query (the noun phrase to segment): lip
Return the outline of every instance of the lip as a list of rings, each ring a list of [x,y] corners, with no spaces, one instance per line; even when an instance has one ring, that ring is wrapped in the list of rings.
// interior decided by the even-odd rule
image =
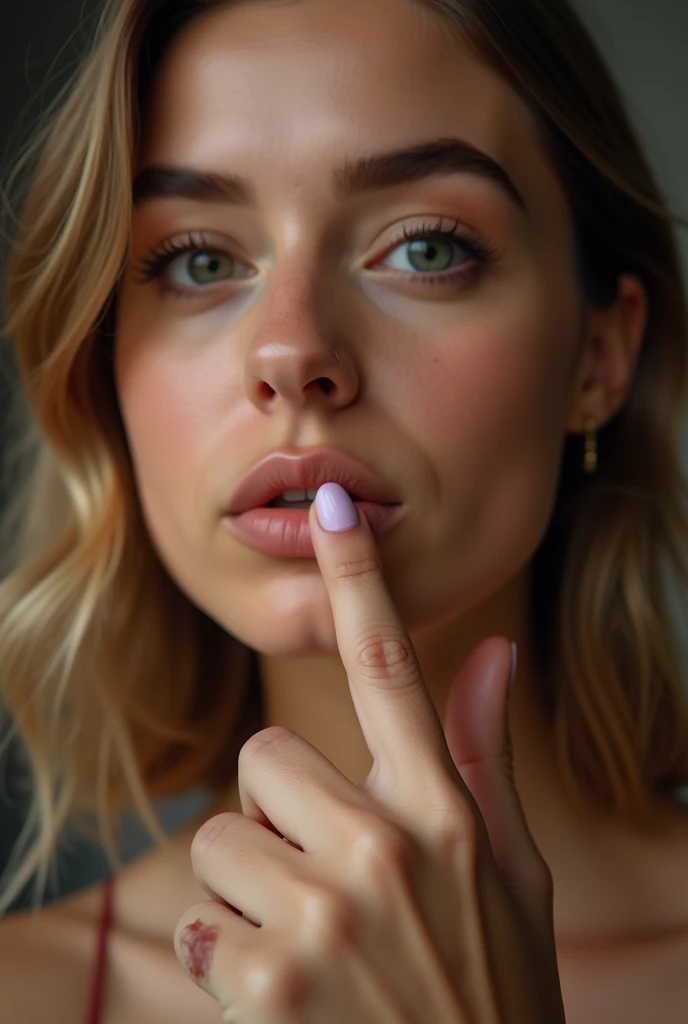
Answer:
[[[310,531],[308,509],[252,508],[242,514],[225,516],[222,522],[229,532],[246,546],[271,557],[282,558],[316,558]],[[357,509],[366,518],[377,541],[389,533],[405,516],[408,506],[400,504],[382,504],[370,502],[355,502]]]
[[[234,517],[253,509],[258,509],[279,496],[284,490],[299,489],[316,489],[326,482],[336,482],[365,503],[373,503],[379,505],[400,505],[398,496],[386,481],[365,464],[349,454],[331,447],[321,447],[305,453],[278,451],[271,453],[255,465],[239,483],[232,495],[224,512],[225,516]],[[285,510],[294,513],[299,510]]]

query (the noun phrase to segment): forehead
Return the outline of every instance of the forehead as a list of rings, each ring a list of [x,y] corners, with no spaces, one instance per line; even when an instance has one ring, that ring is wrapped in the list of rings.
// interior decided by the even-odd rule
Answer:
[[[514,90],[476,55],[429,5],[416,0],[369,0],[353,3],[328,0],[243,0],[223,6],[195,19],[178,36],[159,69],[146,110],[141,163],[180,163],[218,170],[252,160],[250,172],[256,182],[274,182],[276,170],[284,187],[308,188],[308,180],[347,155],[416,142],[425,137],[459,136],[506,166],[524,193],[556,192],[559,186],[540,146],[532,117]]]

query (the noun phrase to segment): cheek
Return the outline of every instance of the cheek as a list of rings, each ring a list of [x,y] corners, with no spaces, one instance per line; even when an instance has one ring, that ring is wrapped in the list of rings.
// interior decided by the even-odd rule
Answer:
[[[133,445],[141,449],[156,430],[164,449],[172,440],[183,444],[204,426],[207,420],[216,419],[218,406],[225,403],[225,395],[235,368],[227,342],[225,311],[197,313],[171,301],[163,300],[154,284],[141,286],[133,281],[133,271],[124,276],[117,314],[115,352],[115,374],[120,406]]]
[[[534,279],[520,282],[509,294],[501,293],[497,301],[488,300],[454,323],[433,324],[424,338],[418,336],[418,350],[423,355],[404,371],[398,366],[395,399],[408,414],[408,422],[430,452],[436,452],[440,478],[452,481],[451,465],[470,471],[470,481],[480,480],[480,466],[495,467],[520,450],[548,460],[560,449],[566,416],[571,356],[575,342],[575,304],[559,290],[556,303],[543,294],[542,282]]]
[[[193,317],[163,319],[159,323],[142,328],[137,324],[136,307],[135,302],[122,316],[118,324],[115,351],[115,371],[120,405],[133,446],[140,450],[148,448],[152,442],[155,455],[159,442],[164,452],[173,445],[181,444],[183,449],[193,444],[193,438],[205,428],[207,421],[216,419],[217,409],[228,386],[228,374],[231,370],[231,357],[225,348],[208,344],[207,335]]]
[[[227,351],[205,348],[197,337],[186,338],[190,326],[181,324],[143,336],[132,329],[135,309],[123,317],[118,328],[115,350],[115,377],[119,401],[141,501],[152,535],[166,547],[189,542],[193,533],[189,525],[206,521],[209,515],[208,468],[213,444],[236,402]]]
[[[422,495],[421,524],[406,546],[404,559],[391,561],[387,579],[406,623],[419,629],[449,621],[494,594],[530,561],[548,525],[556,492],[566,417],[570,362],[576,338],[574,311],[560,290],[557,303],[549,303],[537,281],[515,295],[450,331],[433,332],[433,348],[426,350],[422,368],[396,377],[398,408],[404,408],[403,422],[414,461],[432,468]]]
[[[175,359],[168,351],[150,346],[120,361],[116,368],[119,399],[133,454],[140,460],[155,461],[160,457],[163,461],[176,452],[180,455],[195,447],[195,439],[203,431],[208,414],[213,384],[212,375],[197,376],[187,361]]]
[[[541,278],[522,279],[512,291],[476,310],[455,328],[434,336],[444,339],[426,354],[425,367],[404,385],[403,405],[409,411],[405,421],[413,425],[413,443],[423,448],[436,469],[435,504],[427,509],[426,524],[432,539],[448,542],[457,560],[464,564],[471,550],[475,553],[476,586],[481,562],[488,582],[491,551],[504,567],[518,568],[532,555],[548,523],[555,495],[566,420],[571,357],[576,341],[575,301],[560,288],[555,297],[547,296]]]

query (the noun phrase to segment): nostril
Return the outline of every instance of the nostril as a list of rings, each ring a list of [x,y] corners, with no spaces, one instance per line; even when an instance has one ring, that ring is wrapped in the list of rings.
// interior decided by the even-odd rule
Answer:
[[[270,386],[267,382],[264,381],[260,383],[260,389],[262,393],[261,397],[265,400],[269,400],[273,398],[276,393],[275,389]]]
[[[332,381],[328,378],[324,377],[320,377],[317,381],[320,385],[323,391],[328,396],[332,390],[334,386]]]

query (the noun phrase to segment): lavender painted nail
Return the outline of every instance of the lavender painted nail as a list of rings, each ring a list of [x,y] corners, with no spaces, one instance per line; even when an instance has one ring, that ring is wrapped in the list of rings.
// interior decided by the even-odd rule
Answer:
[[[359,524],[358,514],[355,506],[345,489],[335,482],[324,483],[318,490],[315,500],[318,519],[323,529],[329,532],[340,532],[351,529]]]

